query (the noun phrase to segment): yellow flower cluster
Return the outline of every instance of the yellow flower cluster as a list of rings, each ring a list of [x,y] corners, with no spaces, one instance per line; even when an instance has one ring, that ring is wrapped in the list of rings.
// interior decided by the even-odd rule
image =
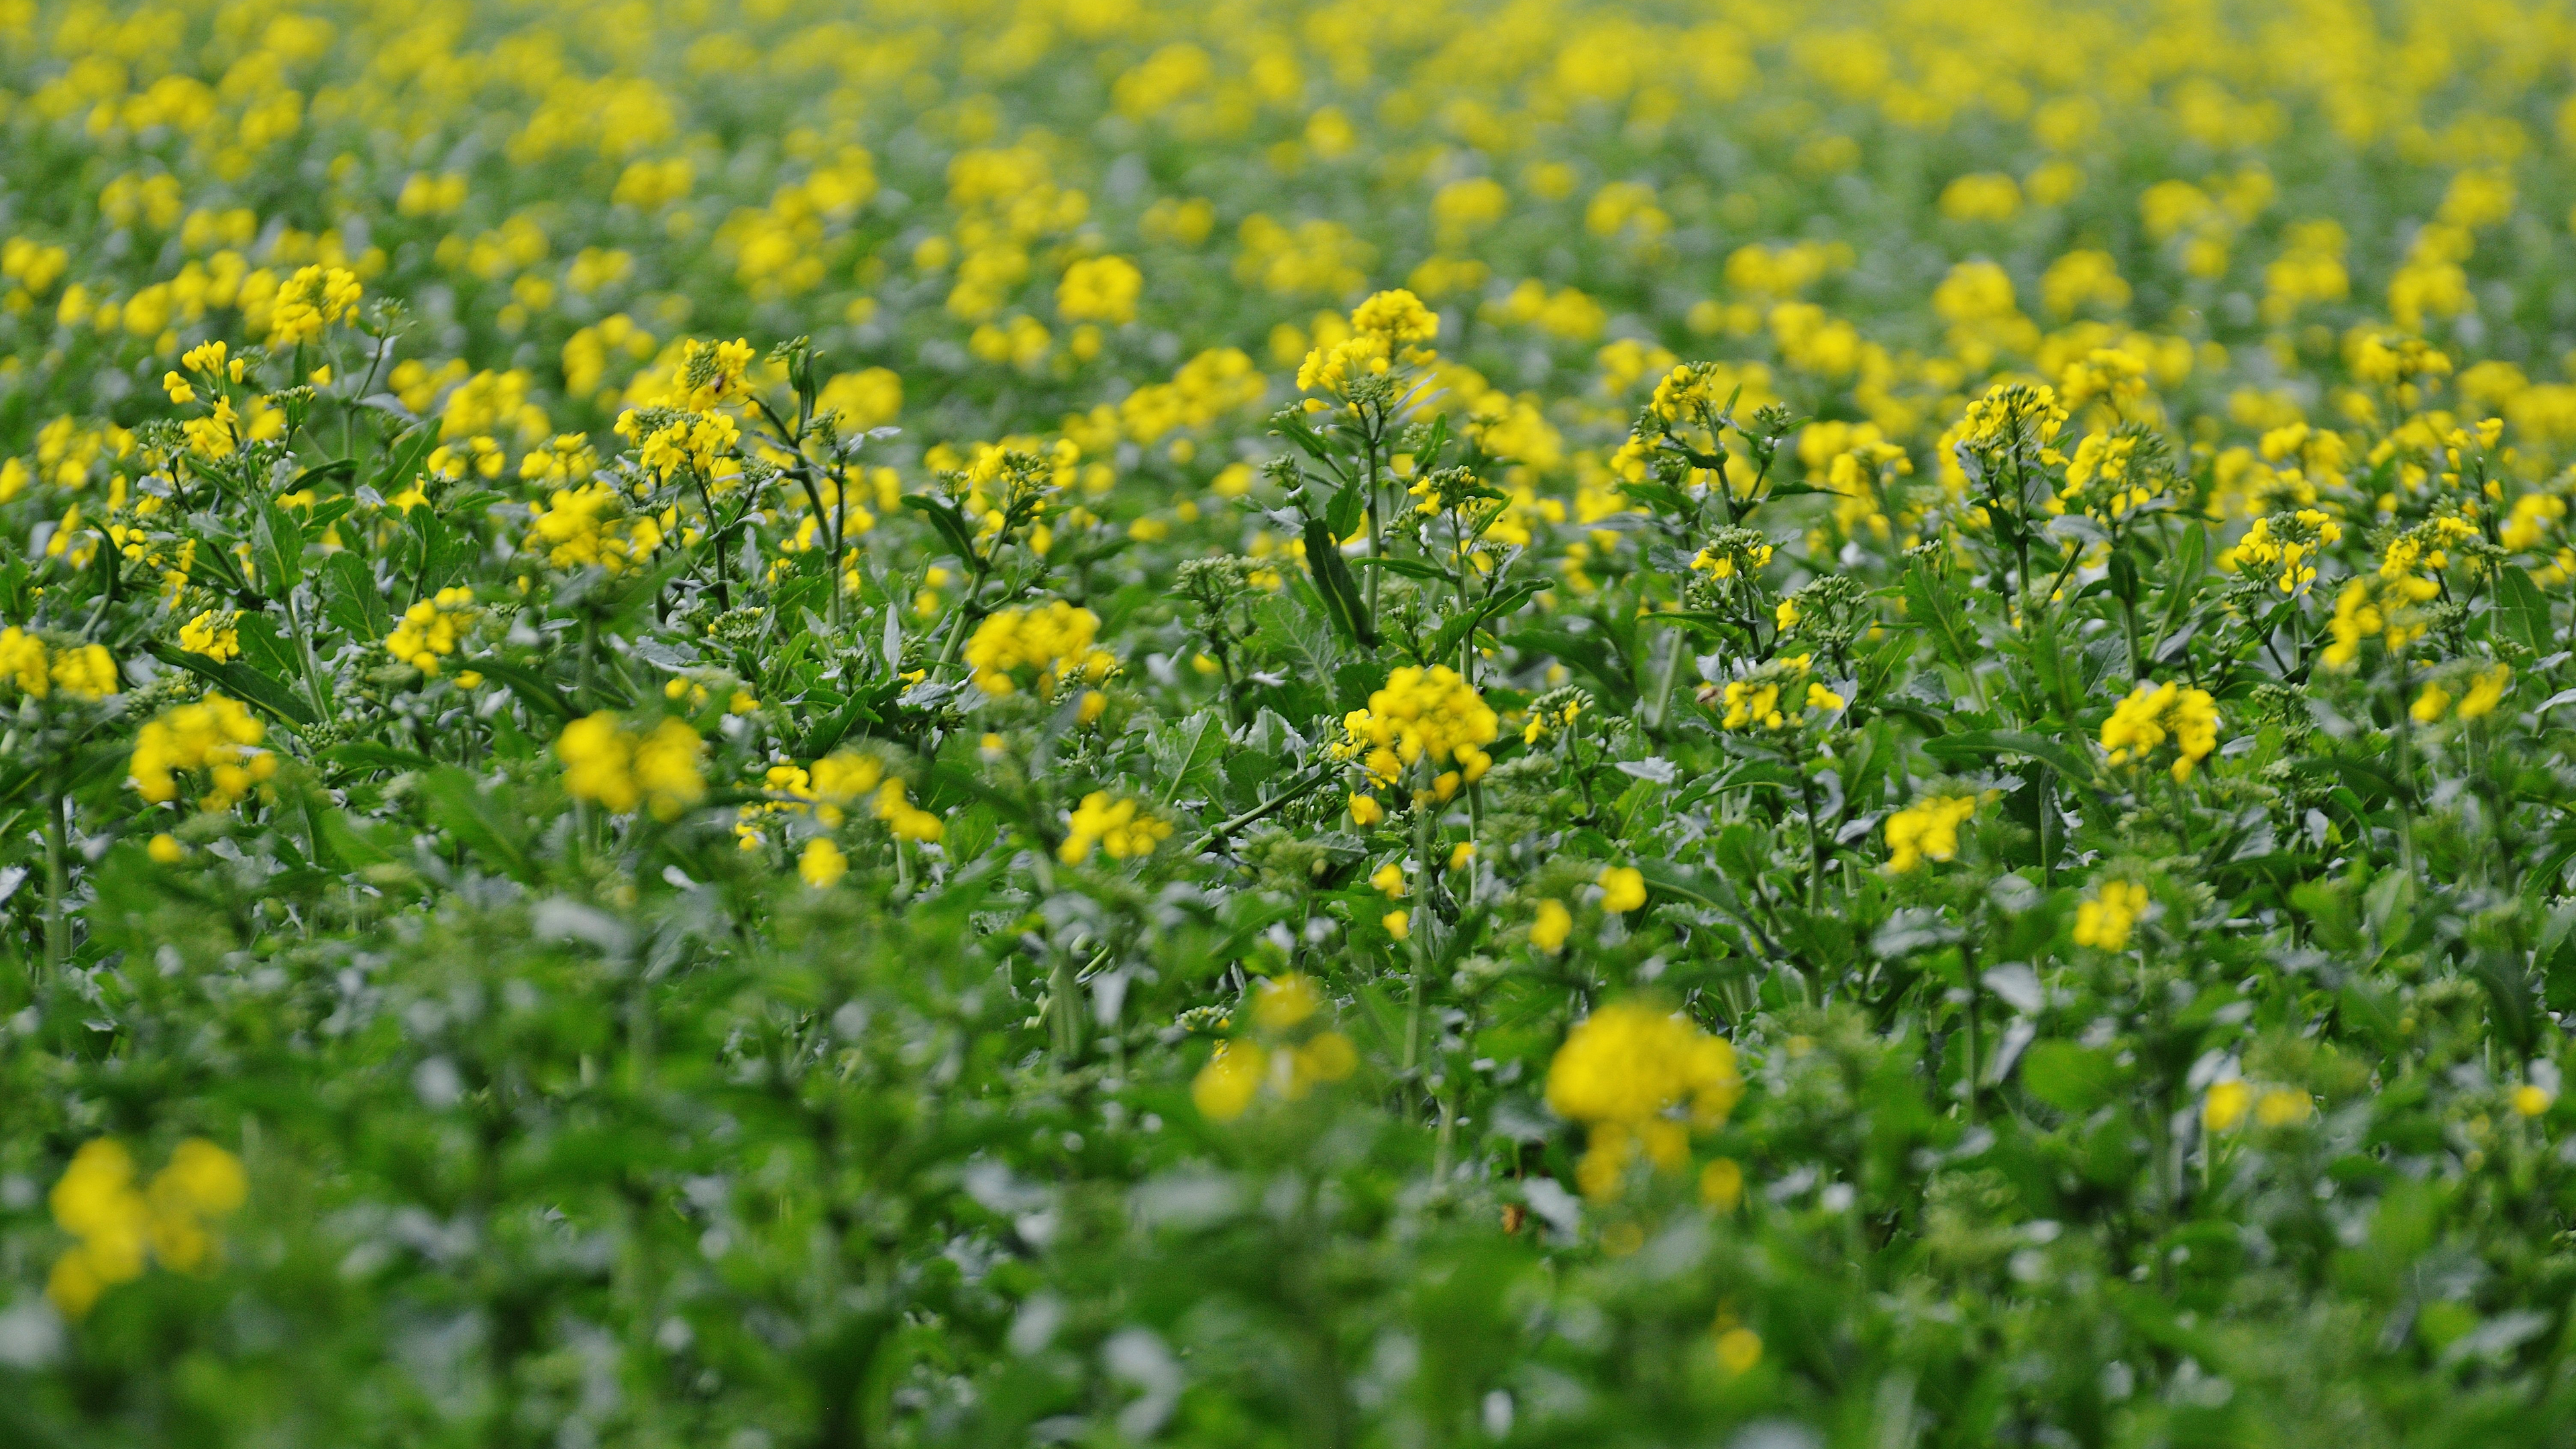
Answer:
[[[651,552],[663,541],[661,524],[651,515],[627,517],[615,492],[605,481],[593,481],[574,488],[553,490],[545,504],[530,504],[530,528],[523,546],[556,568],[602,567],[615,574]]]
[[[270,315],[268,346],[284,349],[318,339],[325,327],[343,319],[359,301],[363,291],[357,275],[344,268],[315,265],[302,268],[280,284]]]
[[[141,726],[129,766],[130,782],[147,802],[164,803],[178,798],[180,773],[204,770],[209,782],[198,803],[207,811],[227,810],[276,773],[276,756],[259,747],[265,728],[239,701],[211,693],[198,702],[174,707]]]
[[[471,624],[474,612],[474,595],[470,588],[452,587],[440,590],[434,597],[414,602],[384,642],[390,655],[430,676],[438,675],[442,658],[456,652],[462,632]]]
[[[1300,365],[1296,379],[1300,391],[1347,396],[1355,379],[1388,374],[1393,365],[1390,347],[1383,334],[1361,332],[1328,344],[1319,344],[1310,350]],[[1320,401],[1309,400],[1309,409],[1322,406]]]
[[[103,645],[89,644],[50,649],[38,637],[15,626],[0,631],[0,682],[32,698],[45,699],[57,689],[70,698],[98,701],[118,691],[118,675],[114,660]]]
[[[944,834],[944,825],[937,816],[912,804],[909,799],[907,786],[901,778],[889,778],[878,787],[873,806],[875,817],[887,825],[891,833],[899,839],[927,843],[938,842]]]
[[[1114,798],[1106,792],[1095,791],[1085,796],[1071,816],[1066,837],[1058,849],[1058,857],[1068,864],[1079,864],[1088,859],[1096,847],[1116,861],[1147,856],[1174,831],[1172,824],[1145,810],[1134,799]]]
[[[1729,731],[1756,729],[1780,730],[1803,724],[1808,711],[1831,713],[1845,707],[1846,699],[1808,676],[1813,655],[1797,655],[1775,660],[1747,678],[1727,682],[1719,699],[1724,711],[1720,726]]]
[[[1345,756],[1359,755],[1369,776],[1379,783],[1392,784],[1407,767],[1426,759],[1435,765],[1455,762],[1458,769],[1440,774],[1432,790],[1446,801],[1462,783],[1474,783],[1490,768],[1491,758],[1484,750],[1499,734],[1499,717],[1464,678],[1446,666],[1406,667],[1395,669],[1384,687],[1372,693],[1366,709],[1349,712],[1342,720],[1348,740],[1339,748]]]
[[[2111,879],[2102,884],[2094,898],[2079,903],[2072,937],[2076,944],[2116,952],[2126,948],[2136,921],[2145,911],[2149,903],[2147,891],[2142,884]]]
[[[846,873],[848,864],[846,855],[831,838],[818,835],[809,841],[799,857],[798,874],[805,884],[816,889],[828,889]]]
[[[2511,666],[2498,663],[2479,670],[2472,676],[2467,691],[2457,699],[2456,718],[2465,721],[2479,719],[2493,712],[2504,699],[2512,677]],[[2427,682],[2410,708],[2410,717],[2418,724],[2431,725],[2453,712],[2454,697],[2440,680]]]
[[[1396,289],[1373,294],[1351,313],[1350,322],[1356,332],[1380,336],[1393,347],[1429,343],[1437,338],[1440,316],[1428,308],[1410,290]],[[1419,357],[1407,357],[1406,361],[1421,361]]]
[[[1075,261],[1065,272],[1057,289],[1057,314],[1066,321],[1123,325],[1134,320],[1144,278],[1138,268],[1124,257],[1108,256]]]
[[[1973,816],[1977,802],[1974,796],[1930,796],[1890,815],[1884,828],[1891,855],[1886,868],[1892,874],[1906,874],[1920,867],[1924,861],[1946,862],[1955,858],[1959,849],[1958,829]]]
[[[238,615],[230,611],[210,609],[197,614],[181,627],[178,640],[181,647],[220,663],[239,657]]]
[[[1285,1101],[1302,1099],[1318,1084],[1346,1080],[1358,1066],[1357,1050],[1345,1035],[1331,1028],[1303,1034],[1303,1041],[1289,1039],[1314,1018],[1324,1002],[1320,991],[1309,977],[1293,974],[1259,982],[1253,992],[1252,1015],[1257,1033],[1274,1043],[1267,1047],[1253,1035],[1222,1041],[1192,1083],[1192,1101],[1207,1119],[1224,1124],[1242,1117],[1265,1086]]]
[[[616,815],[647,806],[657,819],[673,820],[706,792],[702,766],[705,742],[685,721],[667,716],[646,731],[627,725],[614,712],[602,711],[568,724],[554,746],[565,767],[564,786],[574,798],[598,803]]]
[[[2113,766],[2141,760],[2171,739],[2179,752],[2171,768],[2176,782],[2188,780],[2196,766],[2215,749],[2219,719],[2212,696],[2205,691],[2168,682],[2155,687],[2142,683],[2117,704],[2101,729],[2100,742]]]
[[[1631,866],[1605,866],[1596,879],[1603,892],[1601,906],[1607,912],[1619,914],[1635,910],[1645,905],[1647,894],[1642,872]]]
[[[108,1288],[141,1277],[147,1254],[174,1271],[196,1273],[210,1266],[215,1254],[214,1223],[238,1210],[246,1199],[247,1182],[238,1158],[211,1142],[193,1138],[179,1143],[165,1167],[139,1189],[131,1153],[117,1140],[100,1137],[81,1147],[49,1196],[56,1225],[79,1240],[54,1262],[47,1285],[48,1298],[69,1318],[85,1317]]]
[[[734,394],[758,354],[745,339],[708,344],[695,339],[684,340],[673,383],[664,395],[647,397],[646,401],[693,412],[705,412],[718,406]]]
[[[1577,1180],[1585,1195],[1599,1201],[1617,1196],[1622,1175],[1641,1149],[1658,1168],[1677,1168],[1687,1159],[1690,1130],[1711,1130],[1723,1124],[1743,1091],[1732,1044],[1706,1033],[1684,1017],[1624,1002],[1600,1008],[1573,1029],[1551,1063],[1546,1086],[1547,1104],[1561,1116],[1587,1126],[1587,1149],[1577,1168]]]
[[[2376,573],[2353,578],[2340,593],[2329,626],[2332,640],[2321,656],[2331,668],[2348,668],[2357,660],[2362,640],[2377,636],[2391,654],[2400,653],[2430,628],[2422,607],[2440,597],[2443,588],[2438,573],[2448,564],[2443,544],[2477,536],[2475,527],[2458,518],[2445,516],[2414,528],[2387,543]]]
[[[2204,1126],[2212,1132],[2231,1132],[2243,1124],[2249,1114],[2262,1126],[2269,1128],[2287,1127],[2306,1120],[2314,1114],[2314,1101],[2309,1093],[2288,1087],[2270,1086],[2257,1090],[2255,1085],[2239,1078],[2212,1083],[2207,1092],[2201,1113]]]
[[[1050,694],[1059,678],[1078,672],[1093,683],[1105,678],[1115,665],[1114,657],[1094,644],[1100,621],[1094,612],[1059,599],[1035,608],[1010,608],[997,611],[980,624],[963,652],[975,683],[992,697],[1009,696],[1020,686],[1016,674],[1023,670],[1035,671],[1037,693]]]
[[[2268,572],[2277,571],[2275,586],[2284,594],[2295,595],[2317,578],[2316,554],[2342,538],[2341,526],[2317,509],[2301,509],[2256,519],[2243,538],[2220,556],[2220,567],[2236,571],[2252,564]]]
[[[639,459],[657,480],[666,482],[685,469],[710,480],[718,476],[720,464],[740,440],[739,426],[731,414],[710,412],[671,421],[640,441]],[[622,415],[616,429],[623,436],[632,436],[634,413]]]

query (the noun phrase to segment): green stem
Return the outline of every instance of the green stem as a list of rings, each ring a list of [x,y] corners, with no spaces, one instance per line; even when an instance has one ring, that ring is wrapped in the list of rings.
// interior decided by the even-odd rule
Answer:
[[[66,908],[68,892],[68,841],[69,801],[58,793],[48,801],[45,818],[46,876],[45,957],[48,984],[61,972],[70,956],[69,923]]]

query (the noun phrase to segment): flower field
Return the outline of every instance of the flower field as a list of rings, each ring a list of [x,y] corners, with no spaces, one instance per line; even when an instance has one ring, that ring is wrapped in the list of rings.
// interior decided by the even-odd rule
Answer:
[[[2576,889],[2576,15],[2536,0],[2073,0],[2067,5],[1056,0],[0,1],[0,1444],[40,1446],[1706,1446],[1741,1449],[2547,1444],[2576,1434]]]

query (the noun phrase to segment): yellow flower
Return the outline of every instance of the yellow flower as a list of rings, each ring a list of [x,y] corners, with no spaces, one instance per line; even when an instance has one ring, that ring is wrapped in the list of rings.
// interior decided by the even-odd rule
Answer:
[[[2438,721],[2450,708],[2452,697],[2438,682],[2427,682],[2410,708],[2410,716],[2416,723],[2429,725]]]
[[[178,798],[180,773],[204,771],[209,781],[199,803],[208,812],[228,809],[275,773],[276,759],[268,750],[256,748],[264,737],[264,726],[238,702],[212,693],[196,703],[174,707],[142,725],[129,765],[130,782],[146,801],[164,803]]]
[[[147,854],[154,862],[165,865],[176,864],[184,857],[184,849],[175,837],[165,832],[155,834],[147,844]]]
[[[199,613],[182,626],[179,637],[181,647],[220,663],[239,657],[238,615],[230,611],[209,609]]]
[[[2512,675],[2511,667],[2500,663],[2478,671],[2468,692],[2461,700],[2455,712],[2461,720],[2475,720],[2493,712],[2502,702],[2509,687]]]
[[[2252,1106],[2253,1095],[2251,1085],[2241,1080],[2232,1079],[2212,1084],[2207,1092],[2202,1109],[2202,1120],[2205,1127],[2214,1132],[2230,1131],[2242,1123]]]
[[[1642,907],[1646,900],[1646,890],[1642,873],[1634,867],[1610,866],[1604,868],[1595,879],[1603,890],[1602,909],[1612,913],[1625,913]]]
[[[474,611],[472,590],[462,587],[441,589],[433,598],[414,602],[384,642],[390,655],[432,677],[439,672],[441,658],[456,652],[462,632],[471,622]]]
[[[195,391],[186,378],[176,371],[166,371],[162,383],[172,404],[184,405],[195,401]]]
[[[1191,1089],[1192,1101],[1202,1115],[1214,1122],[1227,1123],[1237,1120],[1248,1110],[1260,1087],[1266,1064],[1266,1052],[1256,1043],[1238,1040],[1217,1043],[1214,1055],[1195,1077]]]
[[[1426,307],[1410,290],[1397,289],[1375,293],[1351,313],[1351,325],[1359,333],[1376,335],[1395,345],[1426,343],[1436,339],[1440,322],[1439,315]]]
[[[1543,952],[1553,954],[1562,949],[1570,933],[1572,920],[1569,910],[1561,901],[1551,898],[1539,902],[1530,931],[1531,944]]]
[[[817,836],[809,841],[799,857],[798,874],[807,886],[817,889],[828,889],[847,873],[848,863],[845,853],[828,837]]]
[[[1602,1199],[1617,1195],[1619,1176],[1640,1149],[1659,1166],[1678,1166],[1687,1156],[1688,1132],[1721,1126],[1741,1094],[1742,1082],[1731,1043],[1707,1034],[1683,1017],[1636,1004],[1613,1004],[1600,1008],[1573,1029],[1551,1063],[1546,1088],[1547,1104],[1562,1117],[1587,1125],[1590,1140],[1577,1177],[1587,1196]]]
[[[54,1262],[47,1294],[68,1317],[84,1317],[107,1288],[142,1276],[147,1252],[175,1271],[195,1272],[207,1266],[215,1251],[211,1223],[238,1210],[246,1199],[248,1185],[237,1157],[203,1138],[183,1141],[147,1188],[137,1189],[133,1157],[120,1142],[103,1137],[84,1144],[53,1189],[49,1203],[57,1225],[80,1241]]]
[[[1370,877],[1370,884],[1385,895],[1400,898],[1407,892],[1405,872],[1398,862],[1390,861],[1381,865]]]
[[[2265,1127],[2280,1127],[2304,1120],[2313,1113],[2313,1104],[2309,1094],[2287,1088],[2275,1087],[2263,1091],[2256,1101],[2254,1111],[2257,1121]]]
[[[1174,828],[1171,823],[1143,810],[1134,799],[1114,798],[1106,792],[1092,792],[1082,800],[1070,818],[1067,836],[1057,853],[1066,864],[1081,864],[1097,846],[1113,860],[1139,858],[1152,853],[1161,840],[1169,837]]]
[[[2539,1085],[2526,1083],[2515,1088],[2511,1097],[2512,1108],[2517,1114],[2527,1118],[2542,1116],[2554,1104],[2555,1094]]]
[[[1255,1024],[1264,1031],[1283,1032],[1298,1026],[1320,1009],[1323,998],[1311,978],[1299,973],[1261,981],[1254,991],[1253,1013]]]
[[[1884,825],[1891,856],[1886,868],[1892,874],[1903,874],[1919,868],[1925,860],[1945,862],[1954,859],[1958,850],[1958,830],[1974,813],[1976,802],[1973,796],[1932,796],[1891,814]]]
[[[2148,896],[2144,886],[2135,883],[2114,880],[2103,882],[2094,899],[2079,903],[2073,933],[2074,943],[2114,952],[2126,949],[2135,922],[2148,906]]]
[[[1094,683],[1106,677],[1115,664],[1113,656],[1093,645],[1101,621],[1090,611],[1057,599],[1035,609],[1003,608],[982,621],[963,652],[975,683],[990,696],[1007,696],[1019,688],[1014,672],[1033,669],[1040,694],[1051,693],[1057,678],[1078,673]]]
[[[1365,709],[1349,712],[1343,719],[1346,740],[1335,748],[1345,758],[1357,756],[1373,780],[1391,784],[1407,766],[1426,759],[1438,765],[1456,761],[1461,783],[1475,783],[1492,764],[1483,747],[1498,738],[1499,718],[1462,676],[1443,665],[1426,669],[1409,666],[1393,670],[1385,687],[1373,692]]]
[[[118,680],[116,666],[108,651],[102,645],[86,644],[52,652],[50,669],[53,686],[72,698],[87,700],[102,699],[117,692]]]
[[[1731,1212],[1742,1202],[1745,1180],[1742,1166],[1728,1157],[1711,1160],[1702,1171],[1700,1182],[1701,1199],[1705,1204],[1721,1213]]]
[[[1409,939],[1409,911],[1398,909],[1387,912],[1381,919],[1381,924],[1392,938],[1400,942]]]
[[[556,754],[565,763],[565,788],[574,798],[599,803],[614,814],[624,814],[646,805],[657,819],[673,820],[705,793],[701,767],[705,744],[695,730],[678,718],[664,718],[649,731],[638,731],[605,710],[568,724],[556,741]]]
[[[1384,819],[1384,807],[1374,796],[1363,793],[1353,793],[1349,800],[1349,812],[1354,824],[1362,828],[1373,826]]]
[[[1740,1375],[1757,1366],[1762,1355],[1762,1342],[1758,1334],[1748,1328],[1737,1326],[1718,1332],[1715,1349],[1721,1367],[1731,1375]]]
[[[1133,321],[1143,279],[1138,267],[1123,257],[1111,256],[1075,261],[1064,274],[1057,291],[1057,314],[1066,321],[1122,325]]]
[[[891,833],[900,840],[911,840],[921,843],[935,843],[944,836],[944,823],[935,815],[912,804],[904,780],[890,777],[878,788],[874,808],[876,817],[887,824]]]
[[[2171,771],[2176,782],[2187,780],[2197,764],[2216,749],[2218,717],[2212,697],[2205,691],[2168,682],[2154,687],[2141,682],[2116,707],[2102,726],[2100,740],[2114,766],[2142,759],[2172,738],[2178,752]]]

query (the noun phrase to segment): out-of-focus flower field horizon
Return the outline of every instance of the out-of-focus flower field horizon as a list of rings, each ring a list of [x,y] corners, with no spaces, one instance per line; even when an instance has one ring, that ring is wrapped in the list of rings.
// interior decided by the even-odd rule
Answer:
[[[1980,1445],[2544,1443],[2576,1427],[2576,1109],[2559,1103],[2576,987],[2576,538],[2576,13],[2515,1],[1369,5],[1137,0],[0,4],[0,1441],[38,1445]]]

